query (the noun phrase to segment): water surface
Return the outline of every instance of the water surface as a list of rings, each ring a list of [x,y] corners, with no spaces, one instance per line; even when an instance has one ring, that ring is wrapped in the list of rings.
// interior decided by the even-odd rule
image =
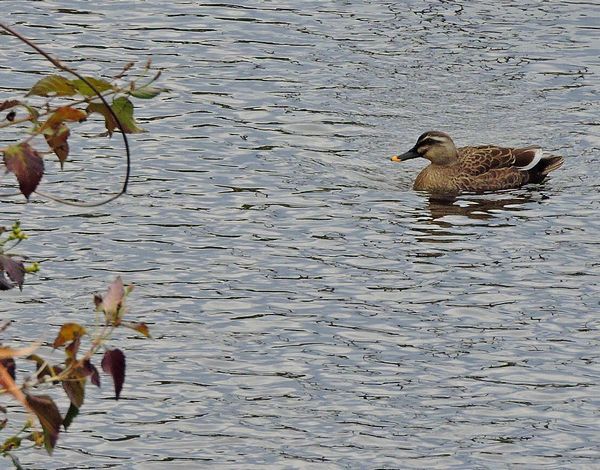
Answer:
[[[153,59],[171,92],[153,101],[138,102],[136,112],[148,133],[132,136],[135,163],[130,195],[98,209],[75,209],[36,199],[27,205],[16,199],[1,200],[2,225],[19,217],[32,236],[22,250],[44,261],[41,275],[31,278],[23,292],[2,293],[0,316],[14,319],[13,344],[38,336],[49,341],[64,321],[92,321],[91,296],[117,273],[136,285],[130,311],[151,325],[154,341],[127,334],[116,342],[128,354],[128,375],[121,402],[113,402],[108,379],[101,391],[89,390],[86,405],[70,431],[62,436],[53,459],[38,453],[20,456],[28,468],[485,468],[516,465],[531,468],[594,468],[600,460],[598,323],[599,299],[599,134],[600,8],[593,2],[332,1],[149,2],[3,2],[5,21],[84,73],[113,75],[129,60]],[[411,147],[419,134],[429,128],[449,132],[458,144],[540,145],[565,157],[567,163],[542,185],[442,202],[410,189],[423,162],[392,164],[388,156]],[[52,169],[43,188],[93,198],[118,186],[123,168],[119,140],[80,139],[73,146],[73,161],[62,173]],[[0,100],[31,87],[49,65],[17,42],[3,35],[0,57]],[[86,123],[86,136],[99,128]]]

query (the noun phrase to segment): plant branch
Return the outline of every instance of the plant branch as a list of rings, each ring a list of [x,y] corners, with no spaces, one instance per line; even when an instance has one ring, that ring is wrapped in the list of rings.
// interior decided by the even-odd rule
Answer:
[[[97,203],[82,203],[71,201],[67,201],[61,198],[54,196],[50,197],[50,199],[72,205],[84,207],[92,207],[105,204],[119,197],[127,192],[131,171],[131,160],[129,144],[123,125],[107,101],[92,83],[76,71],[62,63],[25,37],[5,24],[0,22],[0,27],[32,48],[50,62],[57,68],[73,75],[79,79],[89,87],[102,102],[114,120],[121,133],[123,139],[126,155],[126,172],[121,191],[114,196]],[[45,197],[49,197],[48,194],[41,193],[37,191],[35,192]]]

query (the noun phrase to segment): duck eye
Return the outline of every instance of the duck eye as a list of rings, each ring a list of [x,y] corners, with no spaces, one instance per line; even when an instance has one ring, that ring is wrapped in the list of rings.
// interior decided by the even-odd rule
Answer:
[[[419,142],[419,147],[424,146],[431,146],[441,142],[428,137]]]

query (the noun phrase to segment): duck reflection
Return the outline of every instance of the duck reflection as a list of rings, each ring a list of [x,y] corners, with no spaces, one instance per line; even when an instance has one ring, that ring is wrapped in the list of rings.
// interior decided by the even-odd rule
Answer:
[[[514,225],[514,220],[510,221],[510,216],[527,208],[527,204],[536,200],[530,193],[516,194],[512,191],[510,195],[500,193],[480,195],[476,194],[444,197],[430,195],[421,220],[426,223],[417,225],[412,229],[421,234],[415,238],[421,242],[440,244],[451,244],[469,237],[474,233],[472,229],[478,226],[492,226],[497,227]],[[503,213],[509,217],[502,217]],[[471,226],[471,230],[465,229]]]
[[[448,216],[461,216],[473,220],[485,221],[497,217],[494,211],[504,210],[514,212],[524,210],[524,205],[532,201],[531,194],[516,195],[512,194],[509,198],[499,194],[487,196],[477,195],[467,196],[430,196],[427,207],[430,214],[430,222],[441,227],[450,227],[454,225],[450,220]]]

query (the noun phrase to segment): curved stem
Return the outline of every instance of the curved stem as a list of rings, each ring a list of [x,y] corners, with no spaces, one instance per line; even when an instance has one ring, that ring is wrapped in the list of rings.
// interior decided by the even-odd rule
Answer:
[[[93,203],[91,207],[104,204],[113,200],[119,197],[127,191],[131,172],[131,160],[129,144],[124,128],[118,117],[109,104],[92,83],[73,69],[61,63],[61,62],[44,51],[38,46],[16,31],[4,24],[0,22],[0,27],[26,44],[43,56],[57,68],[73,75],[81,80],[91,89],[102,102],[115,121],[121,133],[123,140],[126,153],[126,172],[121,191],[114,197],[112,197],[100,203]],[[50,199],[60,202],[65,202],[60,198],[54,196]],[[47,198],[47,194],[42,194],[38,191],[35,191]],[[87,203],[77,203],[78,205]],[[74,205],[71,201],[70,205]],[[89,207],[85,205],[82,207]]]

